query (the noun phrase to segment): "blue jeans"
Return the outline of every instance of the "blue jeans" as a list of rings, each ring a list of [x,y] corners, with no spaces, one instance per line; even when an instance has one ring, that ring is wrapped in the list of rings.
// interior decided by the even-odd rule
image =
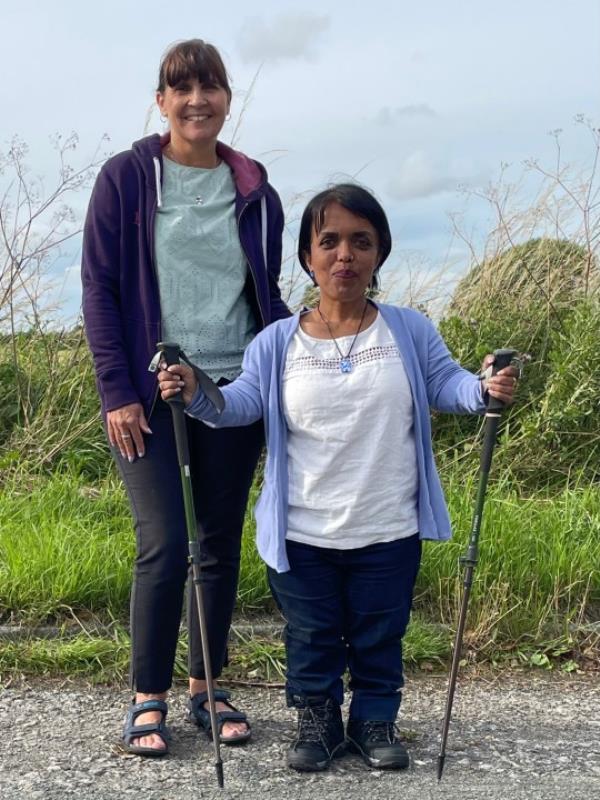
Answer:
[[[395,721],[400,704],[403,681],[402,658],[402,638],[409,620],[414,586],[421,559],[421,542],[417,534],[411,537],[349,550],[322,548],[291,541],[286,542],[291,570],[282,574],[268,568],[269,580],[274,597],[286,620],[286,647],[287,661],[286,690],[288,706],[300,706],[305,697],[331,697],[340,705],[343,701],[343,673],[348,669],[352,694],[350,717],[357,720]]]

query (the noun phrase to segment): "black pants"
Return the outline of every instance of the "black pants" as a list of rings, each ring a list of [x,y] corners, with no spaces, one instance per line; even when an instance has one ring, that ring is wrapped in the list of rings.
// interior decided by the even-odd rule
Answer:
[[[132,644],[131,687],[141,693],[160,693],[170,688],[182,608],[183,595],[188,573],[188,544],[180,476],[170,410],[166,403],[158,400],[149,423],[154,434],[145,436],[146,455],[131,464],[118,454],[114,454],[130,500],[135,526],[137,545],[131,601],[131,632]],[[239,428],[210,429],[201,422],[187,418],[192,481],[196,515],[206,535],[200,547],[203,585],[213,677],[218,677],[227,659],[227,641],[237,589],[243,520],[251,483],[264,438],[262,422]],[[189,634],[189,675],[195,678],[205,678],[196,605],[190,580],[187,610]]]

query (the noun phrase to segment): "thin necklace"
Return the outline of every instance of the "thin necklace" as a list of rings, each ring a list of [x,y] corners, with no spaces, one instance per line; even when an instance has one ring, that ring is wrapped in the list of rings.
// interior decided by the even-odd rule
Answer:
[[[362,326],[369,301],[365,300],[365,304],[362,313],[357,330],[353,338],[348,351],[346,355],[343,354],[331,329],[329,321],[325,318],[320,309],[320,304],[317,305],[317,310],[322,320],[325,324],[332,340],[339,354],[340,358],[339,367],[341,372],[346,374],[352,372],[352,364],[350,356],[358,335]]]

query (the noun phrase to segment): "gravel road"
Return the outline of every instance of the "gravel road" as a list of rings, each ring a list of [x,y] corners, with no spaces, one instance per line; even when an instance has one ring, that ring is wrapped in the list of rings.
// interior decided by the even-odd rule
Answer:
[[[121,688],[91,688],[84,685],[39,683],[6,688],[1,691],[0,790],[1,800],[121,800],[201,800],[245,798],[267,798],[319,800],[447,799],[474,800],[597,800],[600,796],[600,674],[565,677],[535,674],[502,675],[489,680],[462,678],[458,688],[443,781],[438,785],[435,773],[446,686],[445,677],[423,676],[408,678],[399,726],[409,743],[412,767],[398,774],[369,770],[356,755],[348,755],[336,762],[329,772],[316,775],[297,774],[284,767],[285,750],[293,729],[294,715],[285,707],[280,689],[235,688],[235,701],[249,713],[254,724],[254,739],[244,747],[222,749],[226,789],[217,789],[211,747],[205,736],[183,720],[184,688],[176,689],[169,715],[172,734],[171,755],[166,759],[146,760],[119,753],[117,742],[128,693]]]

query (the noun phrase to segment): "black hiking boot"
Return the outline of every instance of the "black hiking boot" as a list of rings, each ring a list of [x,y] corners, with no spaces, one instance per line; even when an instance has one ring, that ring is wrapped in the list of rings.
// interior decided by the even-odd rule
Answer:
[[[297,735],[295,741],[291,744],[287,754],[287,766],[299,771],[321,771],[327,769],[332,759],[343,755],[345,748],[345,739],[340,707],[332,698],[317,697],[309,698],[294,697],[298,711]]]
[[[365,762],[372,767],[380,769],[403,769],[409,767],[409,755],[403,744],[396,738],[394,723],[385,721],[366,721],[349,719],[346,736],[349,750],[360,754]]]

